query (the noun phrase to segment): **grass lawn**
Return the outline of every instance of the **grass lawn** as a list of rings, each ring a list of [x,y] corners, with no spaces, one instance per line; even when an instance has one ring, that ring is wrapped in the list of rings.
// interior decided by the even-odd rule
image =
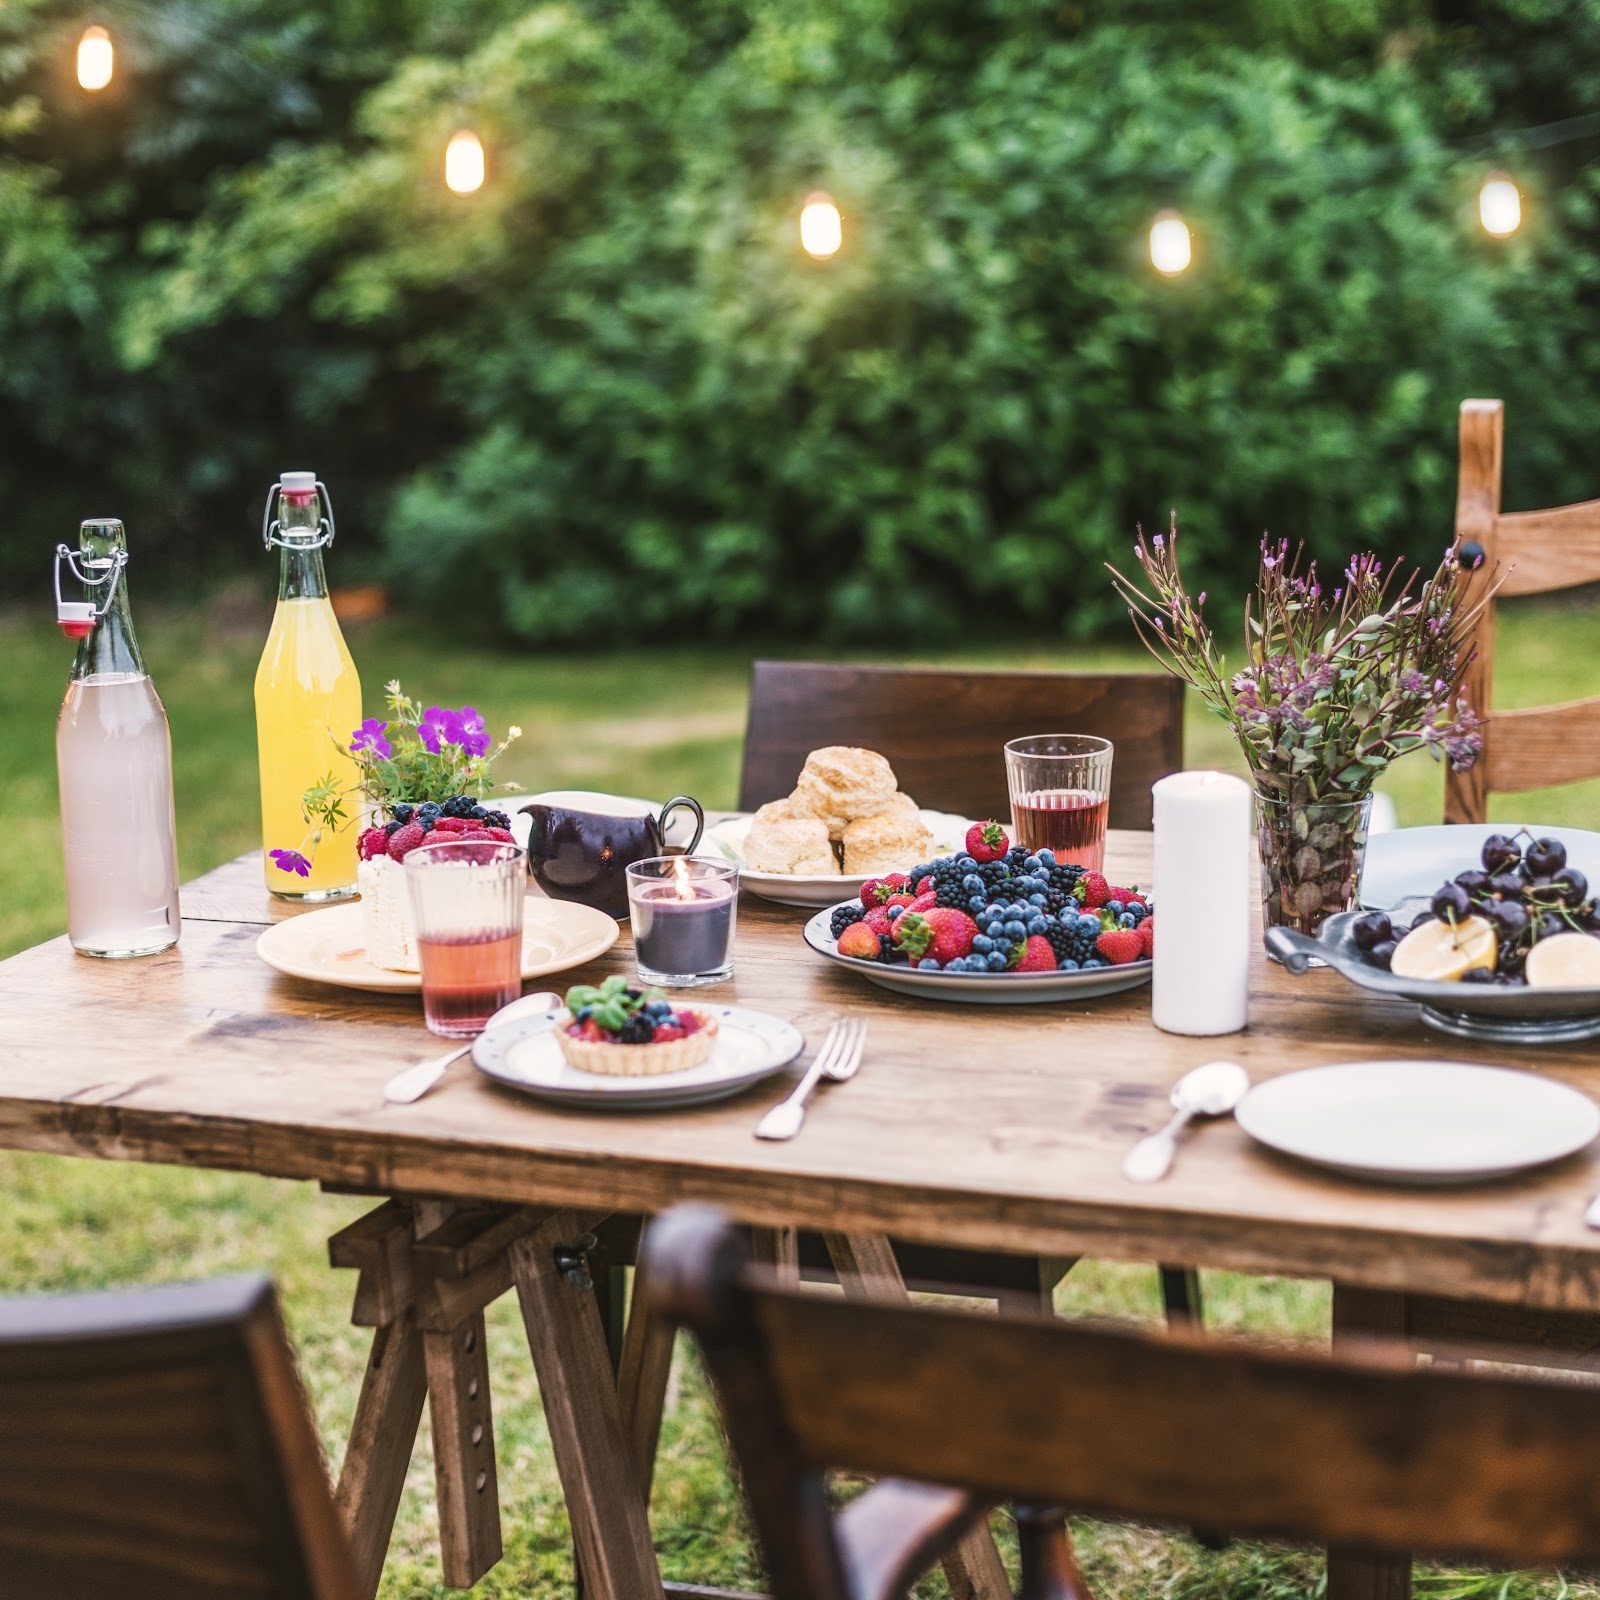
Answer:
[[[52,1290],[191,1277],[259,1267],[278,1281],[323,1431],[336,1460],[359,1384],[365,1340],[347,1325],[349,1280],[326,1269],[325,1238],[361,1207],[302,1186],[238,1176],[0,1154],[0,1291]],[[749,654],[689,650],[601,656],[526,656],[473,648],[390,619],[351,634],[371,710],[390,675],[430,702],[477,704],[495,729],[515,720],[525,731],[502,770],[528,788],[577,785],[649,794],[691,791],[715,807],[734,799]],[[145,649],[173,725],[180,848],[186,878],[258,844],[251,683],[265,611],[241,624],[144,608]],[[61,932],[64,923],[51,734],[70,655],[52,627],[0,621],[0,655],[9,689],[0,706],[4,801],[14,885],[0,907],[0,956]],[[505,1300],[490,1314],[507,1558],[482,1586],[487,1596],[545,1600],[571,1592],[564,1515],[513,1303]],[[655,1536],[668,1577],[759,1587],[759,1570],[744,1531],[706,1394],[690,1362],[680,1362],[655,1489]],[[1080,1537],[1088,1574],[1106,1600],[1152,1597],[1278,1597],[1316,1594],[1323,1566],[1318,1555],[1244,1544],[1211,1554],[1174,1535],[1085,1524]],[[1596,612],[1587,604],[1509,606],[1498,653],[1501,704],[1530,704],[1592,691]],[[1328,1296],[1323,1284],[1206,1275],[1208,1318],[1214,1326],[1313,1338],[1326,1331]],[[382,1592],[386,1600],[444,1596],[433,1541],[431,1461],[418,1450]],[[1083,1262],[1062,1288],[1060,1309],[1147,1318],[1157,1311],[1153,1271],[1142,1267]],[[1561,1596],[1567,1589],[1557,1578],[1419,1572],[1419,1591],[1432,1596]],[[1441,786],[1436,768],[1415,756],[1387,780],[1404,823],[1437,820]],[[1135,647],[1073,652],[1045,647],[961,658],[984,665],[1138,666]],[[1595,785],[1542,794],[1528,815],[1576,826],[1600,821]],[[1192,765],[1233,765],[1226,733],[1194,706],[1188,736]],[[1497,815],[1518,817],[1519,801],[1500,800]]]

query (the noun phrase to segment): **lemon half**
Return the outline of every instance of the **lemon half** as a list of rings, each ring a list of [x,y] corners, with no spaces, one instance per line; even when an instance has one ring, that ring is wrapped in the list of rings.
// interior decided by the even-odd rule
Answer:
[[[1412,930],[1396,947],[1391,962],[1391,973],[1402,978],[1430,981],[1458,981],[1469,971],[1476,969],[1493,969],[1499,949],[1494,931],[1484,918],[1469,916],[1454,924],[1442,919],[1429,921]]]
[[[1600,940],[1585,933],[1573,931],[1558,934],[1539,940],[1528,953],[1525,970],[1528,986],[1542,988],[1600,988]]]

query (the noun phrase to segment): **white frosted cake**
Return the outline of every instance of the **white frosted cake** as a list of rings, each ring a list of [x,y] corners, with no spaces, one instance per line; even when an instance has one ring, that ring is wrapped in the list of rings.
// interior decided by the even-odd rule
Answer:
[[[357,874],[364,929],[364,940],[369,960],[380,968],[410,972],[421,972],[413,916],[403,863],[383,855],[358,862]]]

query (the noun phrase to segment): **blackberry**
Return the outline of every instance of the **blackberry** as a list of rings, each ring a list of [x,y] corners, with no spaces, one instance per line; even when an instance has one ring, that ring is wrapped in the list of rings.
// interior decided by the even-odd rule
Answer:
[[[442,806],[443,814],[453,818],[464,819],[469,816],[474,803],[470,796],[462,795],[455,795],[446,799]]]
[[[1066,959],[1077,959],[1077,940],[1074,932],[1055,922],[1047,928],[1045,935],[1059,964]]]
[[[900,956],[902,952],[889,935],[880,935],[878,961],[885,963],[892,962]]]
[[[838,906],[833,912],[830,921],[830,931],[833,939],[837,940],[845,928],[865,918],[865,909],[857,903]]]
[[[1046,891],[1044,902],[1046,910],[1053,915],[1058,914],[1064,906],[1068,897],[1061,889],[1052,888]]]
[[[509,831],[511,826],[509,815],[502,811],[486,811],[484,821],[490,825]]]
[[[641,1012],[636,1012],[624,1025],[617,1036],[620,1042],[628,1044],[646,1044],[653,1041],[654,1025],[650,1018]]]
[[[1046,876],[1050,887],[1061,891],[1066,894],[1072,893],[1083,875],[1085,869],[1074,863],[1058,863],[1047,869]]]

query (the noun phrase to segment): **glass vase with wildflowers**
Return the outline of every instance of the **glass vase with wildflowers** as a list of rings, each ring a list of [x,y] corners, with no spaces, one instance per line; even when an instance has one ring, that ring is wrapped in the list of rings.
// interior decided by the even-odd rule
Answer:
[[[1388,571],[1372,553],[1353,556],[1336,582],[1325,584],[1302,546],[1262,539],[1257,585],[1245,608],[1243,661],[1232,671],[1203,612],[1206,594],[1191,596],[1180,573],[1176,518],[1169,532],[1135,542],[1140,579],[1109,568],[1141,639],[1157,658],[1196,689],[1233,732],[1256,786],[1267,920],[1314,933],[1326,917],[1353,904],[1365,843],[1366,818],[1374,782],[1397,757],[1421,748],[1459,770],[1473,765],[1482,746],[1478,718],[1460,691],[1475,623],[1495,584],[1469,605],[1461,604],[1461,555],[1453,547],[1419,587],[1417,572]]]
[[[354,787],[341,789],[331,773],[304,792],[301,808],[308,830],[296,848],[275,848],[269,853],[279,869],[306,876],[320,838],[346,825],[352,816],[347,804],[355,794],[362,796],[377,822],[362,834],[362,857],[382,853],[375,835],[384,834],[384,843],[412,822],[424,837],[444,818],[503,831],[510,829],[507,814],[483,808],[481,801],[490,788],[492,766],[522,732],[515,725],[496,743],[479,712],[469,704],[456,709],[420,705],[406,696],[395,679],[386,684],[387,718],[367,718],[352,732],[346,745],[333,744],[357,763],[358,781]]]

